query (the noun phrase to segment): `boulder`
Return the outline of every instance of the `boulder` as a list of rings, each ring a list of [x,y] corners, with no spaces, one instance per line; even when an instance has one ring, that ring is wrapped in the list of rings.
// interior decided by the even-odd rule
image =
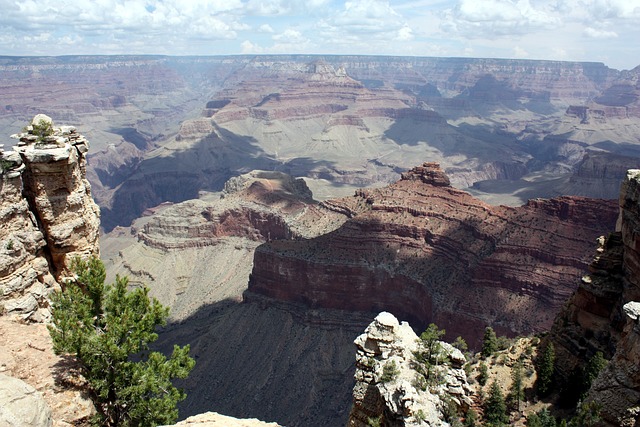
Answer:
[[[52,418],[50,409],[39,392],[23,381],[0,373],[0,425],[8,427],[48,427],[52,425]]]

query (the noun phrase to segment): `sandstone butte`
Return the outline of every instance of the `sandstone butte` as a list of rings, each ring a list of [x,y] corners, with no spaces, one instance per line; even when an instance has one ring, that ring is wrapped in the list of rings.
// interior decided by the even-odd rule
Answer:
[[[614,228],[618,212],[616,202],[575,197],[562,197],[548,200],[536,199],[521,207],[491,206],[449,185],[449,180],[436,163],[426,163],[403,174],[401,180],[384,188],[359,190],[351,197],[324,202],[324,207],[348,214],[350,220],[333,232],[307,240],[282,240],[265,243],[256,249],[246,300],[257,294],[310,307],[370,312],[389,311],[420,329],[433,321],[446,330],[450,339],[460,334],[476,348],[486,325],[492,325],[499,334],[514,335],[545,331],[550,328],[555,316],[576,287],[591,258],[595,241],[603,232]]]

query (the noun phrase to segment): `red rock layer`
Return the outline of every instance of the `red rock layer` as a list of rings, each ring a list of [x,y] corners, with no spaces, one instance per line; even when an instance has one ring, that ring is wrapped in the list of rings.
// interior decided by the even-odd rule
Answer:
[[[462,335],[476,346],[486,325],[491,324],[498,332],[512,335],[549,329],[555,315],[576,286],[577,279],[587,267],[596,237],[614,225],[617,213],[615,202],[574,197],[534,201],[520,208],[492,207],[459,190],[446,185],[447,178],[437,165],[428,163],[405,174],[402,180],[385,188],[358,191],[353,197],[331,201],[332,209],[350,213],[351,219],[336,231],[311,240],[270,242],[257,248],[247,297],[257,293],[281,300],[303,303],[312,308],[320,307],[375,312],[386,310],[411,321],[419,328],[434,321],[451,336]]]

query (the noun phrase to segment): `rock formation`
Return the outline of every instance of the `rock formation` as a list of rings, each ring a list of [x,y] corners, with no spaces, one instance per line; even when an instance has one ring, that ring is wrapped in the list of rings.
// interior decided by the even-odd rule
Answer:
[[[619,216],[615,232],[599,239],[598,253],[589,267],[589,274],[582,278],[580,285],[554,323],[551,333],[551,338],[555,344],[557,360],[556,368],[560,378],[566,379],[575,366],[585,364],[597,351],[601,351],[610,362],[593,384],[587,399],[598,402],[601,406],[603,416],[608,425],[637,425],[639,411],[638,404],[640,393],[640,375],[638,369],[640,365],[640,331],[638,327],[638,302],[640,298],[640,252],[637,245],[640,220],[640,170],[630,170],[620,189]]]
[[[42,397],[35,389],[21,380],[0,373],[0,425],[8,427],[52,427],[51,411]]]
[[[468,408],[472,403],[470,398],[471,390],[462,367],[466,361],[461,352],[445,342],[440,343],[444,361],[432,375],[442,378],[436,385],[422,388],[418,383],[416,367],[419,363],[414,354],[418,349],[418,337],[406,321],[401,323],[389,312],[381,312],[355,341],[357,350],[356,361],[355,385],[353,392],[353,405],[347,426],[353,427],[364,427],[372,425],[372,420],[378,421],[378,425],[390,427],[419,426],[449,426],[445,413],[448,400],[452,402],[456,408]]]
[[[239,419],[226,416],[213,412],[208,412],[190,417],[171,426],[159,426],[162,427],[281,427],[275,423],[268,423],[260,421],[256,419]]]
[[[116,274],[127,275],[132,283],[143,283],[151,289],[151,294],[170,307],[172,320],[183,319],[203,306],[227,299],[241,300],[250,273],[254,249],[261,243],[277,239],[292,239],[311,238],[332,231],[344,223],[347,215],[336,212],[313,200],[310,191],[302,179],[295,179],[281,172],[267,171],[254,171],[231,179],[225,184],[223,193],[203,194],[202,198],[175,204],[164,204],[146,212],[144,217],[134,222],[131,228],[117,228],[108,235],[103,244],[103,256],[109,271],[109,281]]]
[[[600,409],[600,415],[609,425],[614,426],[634,427],[640,425],[640,302],[632,301],[623,305],[623,311],[626,317],[626,323],[616,347],[616,352],[608,364],[593,383],[585,402],[595,401]]]
[[[330,201],[330,206],[353,217],[334,232],[312,239],[297,241],[286,240],[269,242],[257,248],[246,300],[257,294],[314,308],[328,308],[371,312],[386,310],[411,321],[415,328],[424,328],[429,322],[435,322],[452,336],[462,335],[474,348],[478,345],[485,326],[491,324],[500,334],[515,335],[548,330],[556,314],[577,286],[576,281],[588,265],[593,243],[604,227],[613,227],[617,213],[616,205],[611,201],[566,197],[548,200],[536,199],[519,208],[489,206],[466,193],[448,186],[446,175],[434,164],[427,163],[404,174],[401,180],[387,187],[357,191],[353,197]]]
[[[414,165],[427,160],[440,162],[455,186],[462,188],[484,184],[481,196],[501,204],[520,205],[530,198],[571,194],[595,197],[616,197],[610,185],[600,186],[596,176],[584,187],[577,173],[573,182],[566,182],[588,151],[637,157],[638,151],[630,141],[638,141],[637,69],[621,73],[598,63],[455,58],[326,56],[283,55],[273,56],[200,57],[78,56],[60,58],[0,57],[1,91],[5,105],[0,110],[0,134],[31,118],[35,111],[43,111],[58,121],[84,126],[93,146],[87,173],[103,213],[102,226],[107,232],[117,226],[128,226],[146,210],[166,201],[179,202],[195,198],[199,191],[219,191],[228,178],[254,169],[277,170],[311,179],[317,199],[335,198],[365,185],[386,185]],[[511,187],[492,185],[494,180]],[[639,166],[625,162],[625,169]]]
[[[52,342],[46,325],[42,323],[34,323],[26,324],[14,321],[7,316],[0,316],[0,373],[23,381],[35,389],[41,395],[50,411],[53,427],[67,427],[84,425],[88,419],[95,411],[92,403],[86,395],[75,373],[78,367],[71,359],[53,354]]]
[[[46,297],[69,272],[70,260],[76,256],[98,255],[99,210],[91,197],[90,186],[86,178],[86,168],[85,155],[88,149],[88,143],[73,127],[65,126],[55,129],[47,116],[37,115],[28,130],[15,136],[20,140],[13,151],[0,151],[2,166],[2,200],[0,204],[0,299],[6,312],[20,315],[24,319],[38,321],[48,318],[48,303]],[[34,129],[41,125],[49,129],[42,135],[37,135]]]

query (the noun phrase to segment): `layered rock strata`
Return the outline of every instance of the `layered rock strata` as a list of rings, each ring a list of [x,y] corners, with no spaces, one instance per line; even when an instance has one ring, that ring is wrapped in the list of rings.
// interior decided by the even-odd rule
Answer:
[[[638,405],[640,394],[640,352],[640,338],[638,324],[640,293],[640,250],[638,246],[640,225],[640,170],[630,170],[620,188],[619,216],[615,232],[599,239],[598,253],[589,267],[589,274],[582,278],[580,285],[554,323],[551,333],[551,340],[555,343],[557,359],[556,369],[561,379],[567,379],[574,367],[583,365],[600,350],[610,362],[592,385],[588,398],[599,403],[602,410],[602,415],[607,425],[637,425],[640,412]]]
[[[231,179],[225,184],[223,193],[205,194],[202,198],[175,204],[165,204],[149,210],[128,229],[115,229],[103,241],[103,255],[111,278],[116,274],[127,275],[132,283],[144,284],[151,289],[151,294],[170,307],[172,318],[178,320],[192,314],[202,306],[226,299],[241,300],[250,273],[254,249],[260,244],[270,240],[311,238],[334,230],[344,223],[346,215],[327,208],[312,199],[310,191],[302,179],[295,179],[281,172],[265,171],[254,171]]]
[[[34,118],[34,124],[47,123],[51,131],[46,135],[35,135],[32,126],[25,132],[15,136],[20,140],[13,151],[0,151],[2,166],[2,201],[0,205],[0,290],[0,298],[6,312],[18,314],[25,318],[38,321],[48,316],[46,297],[69,272],[71,259],[78,256],[98,255],[99,209],[91,197],[90,186],[86,178],[86,168],[85,155],[88,149],[88,142],[72,127],[55,128],[48,117],[40,115]]]
[[[380,424],[388,427],[423,426],[449,426],[445,413],[446,401],[450,400],[458,407],[468,408],[472,403],[470,398],[471,392],[463,366],[466,361],[461,352],[445,342],[440,342],[444,362],[435,368],[434,375],[443,379],[434,386],[423,389],[416,385],[417,372],[416,367],[419,363],[414,354],[418,349],[418,337],[407,322],[399,323],[396,317],[387,312],[381,312],[355,341],[357,350],[356,359],[355,385],[353,392],[353,405],[347,426],[362,427],[370,426],[374,420]]]
[[[512,335],[542,331],[549,328],[556,314],[576,287],[576,281],[588,265],[593,243],[604,227],[613,227],[617,214],[616,204],[612,201],[567,197],[548,200],[536,199],[519,208],[487,205],[467,193],[448,186],[446,176],[436,164],[427,163],[403,175],[403,179],[385,188],[356,191],[354,197],[331,201],[335,211],[348,212],[352,218],[334,232],[309,240],[269,242],[257,248],[246,300],[256,293],[280,300],[304,304],[312,308],[331,308],[370,312],[388,310],[412,322],[419,329],[434,321],[453,337],[461,335],[474,345],[478,344],[485,326],[489,323],[502,334]]]

